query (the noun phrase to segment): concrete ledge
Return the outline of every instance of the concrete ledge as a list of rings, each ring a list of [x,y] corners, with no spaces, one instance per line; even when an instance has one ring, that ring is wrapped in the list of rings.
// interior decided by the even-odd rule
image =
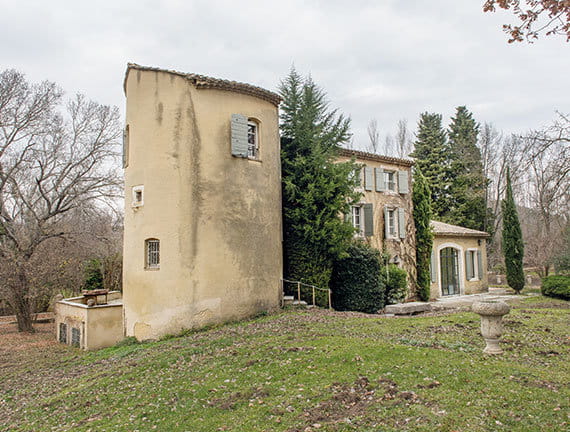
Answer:
[[[404,315],[408,315],[416,313],[431,311],[431,304],[424,302],[411,302],[409,303],[402,303],[393,305],[389,305],[385,307],[384,312],[385,314]]]

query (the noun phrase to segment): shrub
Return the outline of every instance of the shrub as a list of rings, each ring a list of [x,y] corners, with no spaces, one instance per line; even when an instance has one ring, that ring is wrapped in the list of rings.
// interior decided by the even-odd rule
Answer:
[[[541,293],[546,296],[560,298],[567,300],[570,300],[570,276],[557,275],[553,275],[547,277],[542,280]]]
[[[393,264],[391,264],[383,269],[383,278],[385,286],[385,296],[386,304],[394,304],[399,303],[405,300],[407,292],[407,275],[406,271]]]
[[[103,289],[103,277],[101,269],[101,264],[100,260],[96,259],[91,259],[85,263],[84,272],[84,278],[83,289],[88,290],[92,290]]]
[[[339,259],[334,262],[331,284],[332,292],[332,301],[334,309],[346,311],[358,311],[368,313],[375,313],[384,307],[384,288],[380,260],[380,252],[374,249],[363,242],[357,241],[348,247],[347,257]]]

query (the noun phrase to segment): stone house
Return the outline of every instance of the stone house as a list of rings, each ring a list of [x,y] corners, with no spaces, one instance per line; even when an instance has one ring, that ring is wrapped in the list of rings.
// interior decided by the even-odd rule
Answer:
[[[338,160],[345,161],[355,158],[356,163],[362,166],[360,177],[361,184],[359,191],[363,194],[360,202],[353,206],[347,218],[358,231],[357,235],[361,237],[373,247],[381,251],[385,250],[390,254],[392,262],[406,270],[408,274],[408,291],[410,296],[415,293],[416,270],[415,230],[412,213],[413,209],[412,198],[412,174],[411,169],[414,163],[412,160],[385,156],[359,151],[346,149],[341,149]]]
[[[431,224],[434,234],[434,238],[431,259],[431,277],[430,298],[434,299],[443,296],[463,294],[470,294],[487,291],[488,287],[486,245],[486,240],[490,235],[485,232],[448,224],[432,220]]]

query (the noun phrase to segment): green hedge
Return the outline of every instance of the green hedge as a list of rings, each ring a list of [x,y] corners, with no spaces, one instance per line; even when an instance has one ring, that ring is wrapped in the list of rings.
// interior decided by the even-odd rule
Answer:
[[[567,300],[570,300],[570,276],[557,275],[553,275],[547,277],[542,280],[541,293],[546,296],[560,298]]]
[[[357,241],[348,248],[348,256],[335,261],[331,280],[332,300],[334,309],[342,311],[358,311],[368,313],[376,313],[384,307],[384,288],[380,258],[380,252],[361,241]]]
[[[385,304],[394,304],[402,302],[405,300],[407,292],[407,275],[406,271],[391,263],[388,267],[383,269],[383,277],[385,281]]]

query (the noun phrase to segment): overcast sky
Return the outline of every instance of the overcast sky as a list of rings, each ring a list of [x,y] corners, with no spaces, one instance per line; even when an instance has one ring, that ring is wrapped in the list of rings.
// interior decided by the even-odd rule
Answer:
[[[514,20],[507,12],[492,14],[482,12],[482,0],[407,0],[343,1],[333,0],[295,1],[224,1],[212,0],[124,1],[0,0],[0,69],[16,68],[33,81],[48,79],[56,82],[69,94],[80,92],[101,103],[118,105],[124,113],[123,75],[128,62],[252,83],[274,91],[293,63],[301,74],[309,74],[327,91],[332,105],[352,118],[355,149],[367,146],[366,127],[371,118],[376,118],[383,134],[394,131],[398,120],[405,117],[414,131],[420,112],[427,111],[444,114],[446,124],[457,105],[466,105],[480,122],[492,122],[507,133],[541,127],[554,118],[556,110],[570,112],[570,45],[561,38],[543,38],[532,45],[524,44],[509,45],[500,25]]]

